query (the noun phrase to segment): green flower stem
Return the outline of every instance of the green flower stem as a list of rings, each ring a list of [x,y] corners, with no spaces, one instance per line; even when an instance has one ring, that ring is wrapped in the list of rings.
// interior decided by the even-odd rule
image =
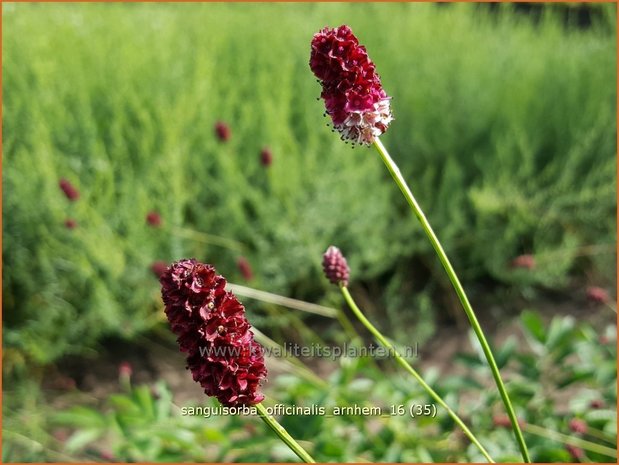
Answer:
[[[255,404],[255,406],[261,418],[298,457],[306,463],[315,463],[315,460],[303,449],[275,419],[275,418],[267,413],[266,409],[262,403]]]
[[[365,316],[356,304],[346,286],[340,286],[341,291],[345,299],[353,312],[359,320],[373,335],[394,357],[398,364],[414,377],[438,404],[444,408],[452,418],[462,429],[466,435],[478,448],[487,460],[491,463],[495,463],[488,453],[473,434],[459,417],[427,383],[423,379],[419,373],[399,354],[395,348]]]
[[[552,431],[536,425],[530,424],[526,424],[524,427],[527,432],[555,441],[579,447],[583,449],[617,459],[617,450],[573,436],[569,436],[558,432]]]
[[[524,459],[527,464],[531,462],[526,444],[510,400],[492,352],[472,307],[458,278],[451,264],[438,239],[403,177],[399,169],[379,139],[375,138],[374,145],[390,173],[417,217],[437,254],[460,300],[475,333],[480,343],[493,375],[496,384],[510,419],[514,433]]]

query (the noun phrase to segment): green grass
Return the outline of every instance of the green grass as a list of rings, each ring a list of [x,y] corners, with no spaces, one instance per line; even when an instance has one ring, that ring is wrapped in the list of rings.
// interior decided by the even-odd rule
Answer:
[[[355,280],[392,282],[384,299],[395,326],[419,322],[413,310],[428,303],[410,291],[411,264],[416,257],[433,264],[430,247],[372,150],[345,146],[325,125],[319,87],[308,68],[311,35],[326,25],[349,24],[367,48],[392,99],[396,119],[383,141],[396,158],[467,287],[481,276],[520,286],[538,284],[561,289],[570,273],[587,273],[606,285],[614,284],[615,193],[616,67],[614,5],[599,6],[608,20],[585,30],[562,26],[550,13],[537,24],[507,11],[494,15],[472,5],[384,4],[145,4],[119,5],[5,4],[3,20],[3,134],[4,138],[3,283],[6,346],[37,362],[48,362],[65,353],[89,350],[100,335],[114,333],[129,336],[154,325],[160,316],[158,285],[148,268],[153,261],[193,256],[211,262],[233,280],[241,279],[234,262],[242,254],[253,264],[256,287],[319,302],[328,288],[319,271],[321,252],[336,243],[348,256]],[[173,228],[186,228],[235,240],[241,249],[227,248],[182,236]],[[539,267],[531,274],[508,268],[511,258],[525,251],[537,254]],[[83,196],[71,205],[57,187],[61,176],[72,180]],[[220,119],[230,123],[231,141],[223,145],[214,137],[213,124]],[[143,218],[152,209],[162,212],[163,229],[148,228]],[[265,327],[287,326],[291,317],[282,312],[263,320]],[[259,149],[270,146],[275,159],[268,171],[259,164]],[[80,226],[71,232],[62,225],[66,217],[74,217]],[[582,247],[593,245],[606,253],[584,254]]]

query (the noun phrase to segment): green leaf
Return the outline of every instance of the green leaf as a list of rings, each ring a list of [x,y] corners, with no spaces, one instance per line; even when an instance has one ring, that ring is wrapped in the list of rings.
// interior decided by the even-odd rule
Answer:
[[[100,413],[88,407],[76,406],[66,411],[57,413],[52,416],[52,421],[59,424],[73,427],[92,428],[101,428],[105,426],[105,417]]]
[[[99,438],[103,434],[103,430],[93,429],[84,429],[76,432],[68,439],[65,445],[67,451],[73,453]]]
[[[526,310],[521,314],[521,320],[525,328],[532,337],[539,342],[544,343],[546,340],[546,336],[543,322],[541,318],[537,313],[532,311]]]
[[[137,401],[141,408],[144,414],[149,418],[155,419],[155,407],[152,394],[148,386],[142,385],[134,388],[133,393],[134,397]]]

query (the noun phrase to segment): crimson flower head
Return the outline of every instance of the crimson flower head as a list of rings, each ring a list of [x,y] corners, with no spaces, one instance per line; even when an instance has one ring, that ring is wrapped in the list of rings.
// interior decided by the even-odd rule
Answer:
[[[321,95],[325,103],[326,113],[331,117],[334,127],[341,135],[342,139],[350,140],[355,143],[368,145],[385,132],[393,119],[390,107],[390,98],[383,89],[379,75],[375,72],[375,65],[370,59],[364,46],[360,45],[358,40],[348,26],[344,25],[336,28],[325,28],[314,35],[311,43],[310,68],[321,83],[323,89]]]
[[[248,260],[244,257],[239,257],[237,261],[237,266],[241,274],[246,281],[248,281],[252,280],[253,276],[253,272],[250,264]]]
[[[215,131],[216,135],[220,141],[225,142],[226,142],[230,139],[231,135],[231,131],[229,126],[225,123],[221,121],[218,121],[215,125]]]
[[[201,263],[193,259],[184,259],[172,264],[160,278],[165,312],[172,330],[176,335],[180,350],[187,354],[187,368],[192,371],[193,379],[201,385],[207,395],[216,397],[225,406],[252,405],[261,402],[264,397],[259,391],[260,386],[267,376],[262,347],[255,342],[251,327],[245,315],[245,309],[233,293],[225,290],[226,282],[225,278],[217,273],[213,266]]]
[[[587,431],[587,424],[586,422],[582,420],[577,418],[574,418],[569,421],[569,427],[572,432],[580,434],[585,434]]]
[[[328,280],[333,284],[347,286],[349,277],[349,268],[346,260],[341,251],[336,246],[330,246],[323,255],[323,260],[322,264],[324,273]]]
[[[64,224],[66,228],[71,230],[76,228],[77,226],[77,221],[71,218],[69,218],[65,220]]]
[[[70,201],[74,201],[78,199],[80,195],[78,190],[66,179],[62,178],[59,182],[59,186],[65,195]]]
[[[585,456],[584,450],[579,447],[570,444],[566,444],[564,447],[571,457],[576,460],[582,460]]]
[[[270,166],[272,164],[273,156],[271,150],[267,147],[265,147],[261,150],[260,155],[260,160],[262,165],[266,167]]]
[[[159,227],[161,225],[162,221],[161,216],[158,212],[154,211],[152,211],[147,214],[146,219],[147,223],[151,226],[155,227]]]

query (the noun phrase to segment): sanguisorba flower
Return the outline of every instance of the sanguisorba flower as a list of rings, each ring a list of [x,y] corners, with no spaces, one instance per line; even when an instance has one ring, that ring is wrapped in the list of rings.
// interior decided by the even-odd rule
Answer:
[[[225,123],[221,121],[217,121],[215,125],[215,131],[216,135],[221,142],[226,142],[230,139],[231,135],[231,131],[229,126]]]
[[[161,226],[162,222],[162,220],[161,216],[158,212],[154,211],[150,211],[146,216],[146,220],[149,225],[153,227],[157,227]]]
[[[260,155],[260,161],[263,166],[268,167],[272,164],[273,158],[272,151],[267,147],[265,147],[261,150]]]
[[[253,277],[253,271],[251,266],[248,260],[244,257],[239,257],[237,261],[237,266],[241,274],[246,281],[251,281]]]
[[[331,245],[323,255],[323,261],[322,263],[324,274],[332,284],[347,286],[349,277],[349,268],[346,260],[339,248]]]
[[[200,383],[207,395],[216,397],[225,406],[252,405],[261,402],[264,397],[259,391],[261,383],[266,380],[267,371],[264,362],[263,349],[255,340],[243,306],[233,294],[225,290],[226,282],[225,278],[217,273],[213,266],[201,263],[193,259],[184,259],[172,264],[161,277],[162,295],[166,313],[172,330],[177,336],[180,350],[187,354],[187,368],[191,370],[194,380]]]
[[[71,230],[76,228],[77,226],[77,221],[71,218],[69,218],[65,220],[64,224],[67,229]]]
[[[66,179],[62,178],[59,182],[59,186],[69,201],[76,201],[79,197],[79,192],[71,183],[71,182]]]
[[[326,112],[331,118],[335,129],[340,132],[342,138],[356,143],[369,145],[379,136],[385,132],[393,119],[390,104],[390,98],[383,89],[380,78],[376,72],[374,63],[369,58],[365,48],[359,42],[348,26],[343,25],[336,28],[325,28],[314,35],[311,45],[310,68],[321,83],[323,88],[321,95],[325,102]]]

